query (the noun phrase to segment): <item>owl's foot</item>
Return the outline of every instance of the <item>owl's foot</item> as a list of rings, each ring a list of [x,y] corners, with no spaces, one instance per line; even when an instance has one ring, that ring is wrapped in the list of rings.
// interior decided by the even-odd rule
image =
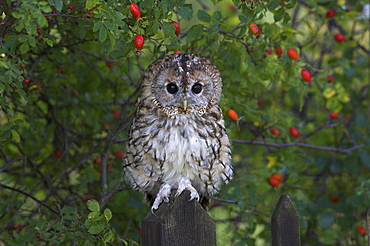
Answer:
[[[169,198],[171,193],[171,186],[167,184],[162,184],[158,193],[157,194],[156,198],[151,208],[151,211],[154,215],[154,210],[157,210],[160,204],[164,201],[167,203],[169,202]]]
[[[189,201],[193,200],[195,197],[198,202],[200,200],[199,195],[195,188],[192,186],[190,180],[185,177],[182,177],[179,182],[178,185],[178,189],[175,195],[175,197],[179,196],[184,190],[189,190],[190,192],[190,197],[191,197]]]

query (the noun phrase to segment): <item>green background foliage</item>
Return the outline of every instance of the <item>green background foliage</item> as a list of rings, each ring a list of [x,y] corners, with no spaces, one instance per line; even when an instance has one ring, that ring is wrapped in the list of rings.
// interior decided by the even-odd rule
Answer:
[[[161,56],[178,51],[206,56],[220,69],[224,85],[221,107],[225,113],[230,108],[238,113],[239,119],[236,123],[224,113],[228,134],[233,143],[234,181],[223,187],[218,197],[239,203],[226,203],[214,200],[209,212],[216,221],[219,245],[268,245],[271,239],[270,218],[280,194],[289,194],[300,216],[302,245],[365,245],[369,235],[358,234],[357,227],[362,226],[370,231],[370,205],[369,67],[369,21],[361,11],[366,1],[219,1],[149,0],[135,1],[141,9],[141,19],[133,18],[129,9],[130,1],[73,0],[23,1],[6,0],[0,7],[0,194],[0,245],[135,245],[140,241],[141,221],[149,210],[139,192],[130,190],[122,179],[122,155],[142,75],[147,66]],[[272,187],[266,180],[278,172],[284,178],[279,187]],[[145,37],[144,49],[136,51],[133,39],[139,34]],[[310,70],[312,83],[305,82],[301,77],[301,69]],[[299,53],[299,60],[293,60],[285,53],[290,47]],[[252,23],[259,25],[260,35],[254,35],[248,27]],[[289,127],[296,127],[300,134],[298,140],[289,134]],[[341,32],[347,40],[338,43],[332,36]],[[176,35],[172,21],[177,21],[181,28],[180,35]],[[335,17],[325,17],[328,8],[336,11]],[[280,131],[280,136],[269,133],[272,126]],[[327,82],[327,75],[334,75],[335,82]],[[331,119],[330,112],[338,112],[339,118]],[[274,50],[282,47],[283,54],[279,57]]]

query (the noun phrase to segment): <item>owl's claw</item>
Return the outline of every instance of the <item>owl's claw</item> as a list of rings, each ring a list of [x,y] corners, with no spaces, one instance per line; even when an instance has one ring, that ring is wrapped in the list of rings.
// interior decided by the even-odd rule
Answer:
[[[157,210],[160,204],[164,201],[167,203],[169,202],[169,198],[171,193],[171,186],[167,184],[162,184],[158,193],[157,194],[156,198],[151,208],[151,211],[154,215],[154,210]]]
[[[189,201],[193,200],[195,197],[198,202],[200,200],[199,195],[195,188],[191,185],[191,183],[188,178],[182,177],[179,182],[178,187],[178,189],[175,195],[175,197],[179,196],[185,189],[190,191],[190,197],[191,197]]]

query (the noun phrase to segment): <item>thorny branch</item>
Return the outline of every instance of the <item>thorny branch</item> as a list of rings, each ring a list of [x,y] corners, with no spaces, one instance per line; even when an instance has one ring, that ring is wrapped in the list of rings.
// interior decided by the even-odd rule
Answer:
[[[351,154],[356,150],[362,148],[366,146],[365,144],[357,145],[347,149],[338,148],[322,146],[307,144],[299,142],[281,143],[283,144],[270,143],[259,141],[240,140],[236,139],[232,139],[233,144],[234,143],[249,144],[256,145],[260,145],[272,147],[281,148],[293,146],[315,149],[320,150],[335,152],[347,154]]]
[[[38,203],[45,207],[60,217],[62,217],[62,215],[57,211],[53,208],[46,204],[40,200],[36,198],[30,194],[19,189],[15,188],[2,184],[0,184],[0,188],[1,187],[5,189],[8,189],[22,194],[32,199]]]

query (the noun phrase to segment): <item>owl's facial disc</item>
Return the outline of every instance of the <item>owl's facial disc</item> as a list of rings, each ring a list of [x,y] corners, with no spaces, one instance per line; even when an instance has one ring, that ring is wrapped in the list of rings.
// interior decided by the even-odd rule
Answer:
[[[201,115],[209,108],[218,103],[221,95],[222,81],[218,69],[208,60],[199,56],[188,54],[179,54],[166,57],[161,60],[161,66],[157,67],[157,63],[148,69],[148,79],[151,75],[151,89],[149,94],[152,98],[155,105],[162,109],[167,115],[184,114],[196,113]]]

